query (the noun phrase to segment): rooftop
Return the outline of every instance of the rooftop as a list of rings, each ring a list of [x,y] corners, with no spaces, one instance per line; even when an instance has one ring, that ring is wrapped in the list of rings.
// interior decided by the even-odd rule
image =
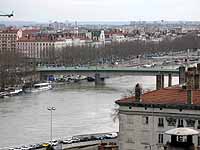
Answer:
[[[157,90],[152,91],[150,92],[144,93],[141,97],[141,104],[167,104],[172,105],[170,104],[177,105],[181,104],[179,105],[187,104],[187,90],[177,86],[173,86],[175,87],[170,87]],[[192,99],[193,105],[200,105],[200,89],[195,89],[197,90],[192,90]],[[116,101],[117,104],[121,105],[125,105],[133,103],[139,103],[135,101],[135,96],[131,96],[133,97],[124,98]]]
[[[22,30],[22,32],[23,36],[35,34],[33,33],[39,33],[41,31],[38,29],[24,29],[26,30]]]
[[[8,29],[4,30],[0,30],[0,34],[10,34],[13,33],[11,34],[15,33],[15,34],[20,30],[16,29]]]

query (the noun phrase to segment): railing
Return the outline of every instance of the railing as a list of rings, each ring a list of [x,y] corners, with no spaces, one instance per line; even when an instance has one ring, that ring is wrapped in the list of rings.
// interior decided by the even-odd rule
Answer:
[[[179,70],[177,69],[172,69],[156,68],[139,68],[123,67],[97,67],[93,66],[89,67],[57,67],[47,67],[43,66],[45,67],[37,67],[36,70],[38,72],[53,72],[66,71],[81,72],[131,72],[129,73],[138,72],[157,73],[166,73],[179,74]]]

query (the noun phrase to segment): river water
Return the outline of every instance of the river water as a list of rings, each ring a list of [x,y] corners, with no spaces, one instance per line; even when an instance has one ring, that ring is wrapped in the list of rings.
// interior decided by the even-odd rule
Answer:
[[[155,89],[155,77],[149,76],[122,76],[120,77],[106,79],[106,86],[95,86],[94,83],[70,84],[55,87],[54,89],[44,92],[29,94],[2,99],[0,99],[0,147],[21,146],[19,145],[38,143],[49,141],[50,137],[50,113],[47,109],[48,106],[53,106],[57,108],[53,113],[53,139],[75,135],[95,133],[114,132],[118,131],[118,121],[113,121],[112,113],[114,112],[115,104],[115,100],[119,99],[128,94],[127,90],[132,90],[135,84],[141,82],[143,89]],[[173,77],[173,84],[178,84],[178,77]]]

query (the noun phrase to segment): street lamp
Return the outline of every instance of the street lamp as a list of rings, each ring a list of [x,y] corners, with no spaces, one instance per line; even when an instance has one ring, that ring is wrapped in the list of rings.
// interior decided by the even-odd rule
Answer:
[[[51,134],[50,132],[51,145],[52,147],[52,111],[56,110],[56,108],[51,106],[52,107],[48,107],[47,110],[49,110],[51,113],[51,120],[50,125],[51,123],[50,128]]]

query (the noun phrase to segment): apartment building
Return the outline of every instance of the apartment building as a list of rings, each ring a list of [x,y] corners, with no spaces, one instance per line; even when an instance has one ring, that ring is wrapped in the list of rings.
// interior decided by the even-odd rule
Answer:
[[[50,59],[54,59],[55,57],[55,52],[62,50],[62,48],[66,47],[68,43],[69,42],[65,39],[53,39],[46,37],[32,37],[28,38],[22,38],[17,41],[16,46],[17,50],[21,53],[27,58],[31,58],[32,59],[34,58],[36,62],[46,62]]]
[[[4,30],[0,30],[0,52],[11,51],[15,51],[16,49],[16,42],[21,36],[21,30],[11,29],[8,29]]]
[[[157,90],[149,92],[142,94],[139,84],[136,85],[135,92],[135,96],[122,99],[115,101],[119,106],[119,150],[146,150],[150,149],[157,150],[163,149],[166,144],[171,140],[169,135],[163,134],[168,130],[180,127],[188,127],[200,131],[200,77],[200,64],[198,64],[197,67],[191,68],[187,68],[189,69],[180,76],[182,81],[185,81],[186,84],[183,84],[176,86],[164,88],[161,85]],[[193,141],[196,147],[200,146],[200,136],[193,136]],[[184,139],[180,136],[180,140]],[[161,82],[156,84],[162,84]]]

